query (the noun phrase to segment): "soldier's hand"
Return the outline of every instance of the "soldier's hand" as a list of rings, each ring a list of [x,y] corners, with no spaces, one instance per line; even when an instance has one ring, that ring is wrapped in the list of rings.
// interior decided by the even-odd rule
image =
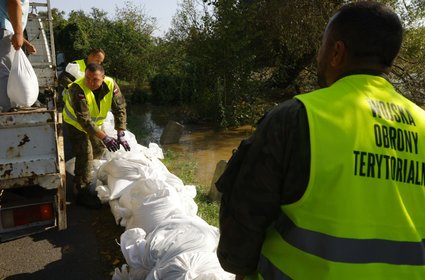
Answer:
[[[130,151],[130,146],[125,138],[125,134],[124,131],[118,131],[117,135],[118,137],[118,143],[122,145],[124,147],[125,151]]]
[[[109,136],[105,136],[102,140],[102,141],[105,145],[107,147],[108,151],[113,152],[117,151],[120,147],[118,141],[114,138]]]

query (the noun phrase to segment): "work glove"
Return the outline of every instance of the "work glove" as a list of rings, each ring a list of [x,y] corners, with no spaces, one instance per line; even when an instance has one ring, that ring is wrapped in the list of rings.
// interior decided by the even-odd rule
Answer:
[[[105,136],[102,140],[102,141],[110,152],[114,152],[118,150],[120,148],[119,143],[115,138],[109,136]]]
[[[126,139],[125,140],[125,135],[124,131],[120,131],[117,133],[118,139],[118,143],[122,145],[124,147],[125,151],[130,151],[130,147]]]

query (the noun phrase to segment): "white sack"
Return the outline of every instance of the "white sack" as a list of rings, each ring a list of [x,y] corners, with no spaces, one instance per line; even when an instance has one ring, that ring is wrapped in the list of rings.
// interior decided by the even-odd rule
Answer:
[[[132,215],[131,210],[127,209],[128,208],[121,207],[118,200],[110,200],[109,202],[110,208],[115,220],[116,224],[121,226],[126,227],[127,222],[130,220]]]
[[[180,254],[165,263],[161,263],[156,266],[146,278],[146,280],[220,280],[234,280],[235,275],[226,272],[222,269],[214,252],[200,252],[189,252]]]
[[[12,104],[24,107],[29,107],[33,105],[36,101],[38,97],[39,91],[39,87],[37,77],[31,64],[22,49],[18,49],[15,53],[14,59],[13,59],[7,85],[7,94]]]
[[[145,270],[149,271],[154,269],[156,265],[162,266],[177,256],[183,253],[199,251],[206,252],[215,252],[217,247],[219,235],[218,229],[210,225],[205,221],[198,217],[188,217],[184,215],[175,215],[161,222],[152,232],[147,235],[146,240],[145,253],[143,257],[143,266]]]
[[[95,190],[96,190],[98,198],[100,199],[102,203],[105,203],[109,201],[110,195],[110,191],[108,187],[109,186],[101,185],[97,185]]]
[[[75,162],[76,158],[74,157],[72,158],[67,161],[66,160],[65,166],[66,172],[67,172],[73,176],[74,176],[75,164]]]
[[[142,270],[132,269],[126,264],[122,264],[121,271],[119,268],[115,268],[114,274],[112,278],[112,280],[142,280],[146,278],[146,272]]]
[[[146,242],[145,237],[146,233],[143,229],[139,228],[134,228],[125,231],[120,237],[120,244],[121,250],[123,254],[127,264],[132,268],[142,268],[142,257],[144,254]]]
[[[153,143],[149,143],[149,149],[151,153],[152,156],[154,156],[159,159],[164,159],[163,151],[162,150],[158,145],[159,144]]]
[[[121,178],[117,178],[111,175],[108,175],[108,179],[107,183],[110,190],[110,195],[109,199],[116,199],[120,197],[125,188],[126,188],[131,184],[135,181],[133,181]]]
[[[157,225],[158,225],[168,217],[173,214],[184,214],[181,209],[183,208],[182,202],[177,192],[173,189],[163,189],[144,198],[133,188],[132,191],[132,206],[133,222],[134,226],[142,228],[148,233],[154,230]]]
[[[68,63],[68,64],[65,69],[65,71],[69,73],[76,79],[78,79],[84,76],[85,73],[80,71],[80,68],[78,64],[76,63]]]
[[[105,164],[100,168],[102,173],[104,172],[116,178],[131,180],[136,180],[140,178],[143,172],[142,167],[139,163],[132,162],[122,158],[120,159],[113,159],[108,162]]]

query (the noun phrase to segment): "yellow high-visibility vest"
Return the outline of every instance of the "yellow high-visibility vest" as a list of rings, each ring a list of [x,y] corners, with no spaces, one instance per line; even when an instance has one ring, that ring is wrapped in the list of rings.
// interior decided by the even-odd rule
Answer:
[[[85,75],[86,65],[85,60],[83,59],[79,59],[81,60],[76,60],[72,62],[76,64],[77,64],[79,68],[78,73],[79,71],[79,75],[76,77],[73,78],[78,79],[81,77]],[[69,86],[73,83],[71,83],[67,85],[67,88],[64,88],[62,94],[63,103],[64,102],[66,102],[67,96],[69,92],[68,90]],[[69,74],[73,75],[70,73],[69,73]]]
[[[86,86],[84,81],[84,77],[83,77],[73,82],[79,85],[84,92],[89,107],[90,115],[92,120],[96,125],[100,127],[103,123],[111,106],[113,97],[114,83],[113,79],[109,77],[105,77],[104,82],[108,87],[109,91],[100,102],[100,109],[97,104],[95,96],[91,90]],[[85,131],[78,122],[76,115],[72,106],[72,102],[70,94],[69,93],[67,97],[63,111],[63,117],[64,121],[82,131],[85,132]]]
[[[74,63],[78,64],[79,68],[79,71],[81,75],[85,75],[86,65],[85,60],[83,59],[79,59],[81,60],[75,60]]]
[[[267,230],[258,267],[258,274],[246,279],[374,279],[425,279],[425,112],[415,104],[396,92],[391,84],[382,77],[367,75],[353,75],[342,78],[329,87],[306,94],[296,96],[306,107],[310,134],[311,150],[310,181],[303,197],[295,203],[281,206],[282,214],[276,223]]]

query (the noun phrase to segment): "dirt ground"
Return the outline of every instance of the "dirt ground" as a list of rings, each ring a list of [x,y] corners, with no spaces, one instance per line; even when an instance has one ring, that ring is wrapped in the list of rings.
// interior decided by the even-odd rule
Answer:
[[[126,262],[119,245],[120,239],[121,234],[125,231],[125,228],[118,225],[116,225],[114,218],[110,209],[108,205],[104,205],[101,210],[93,210],[96,212],[92,219],[92,224],[95,229],[95,234],[99,245],[101,265],[104,271],[105,279],[111,279],[115,268],[121,268],[122,265],[126,263]]]

